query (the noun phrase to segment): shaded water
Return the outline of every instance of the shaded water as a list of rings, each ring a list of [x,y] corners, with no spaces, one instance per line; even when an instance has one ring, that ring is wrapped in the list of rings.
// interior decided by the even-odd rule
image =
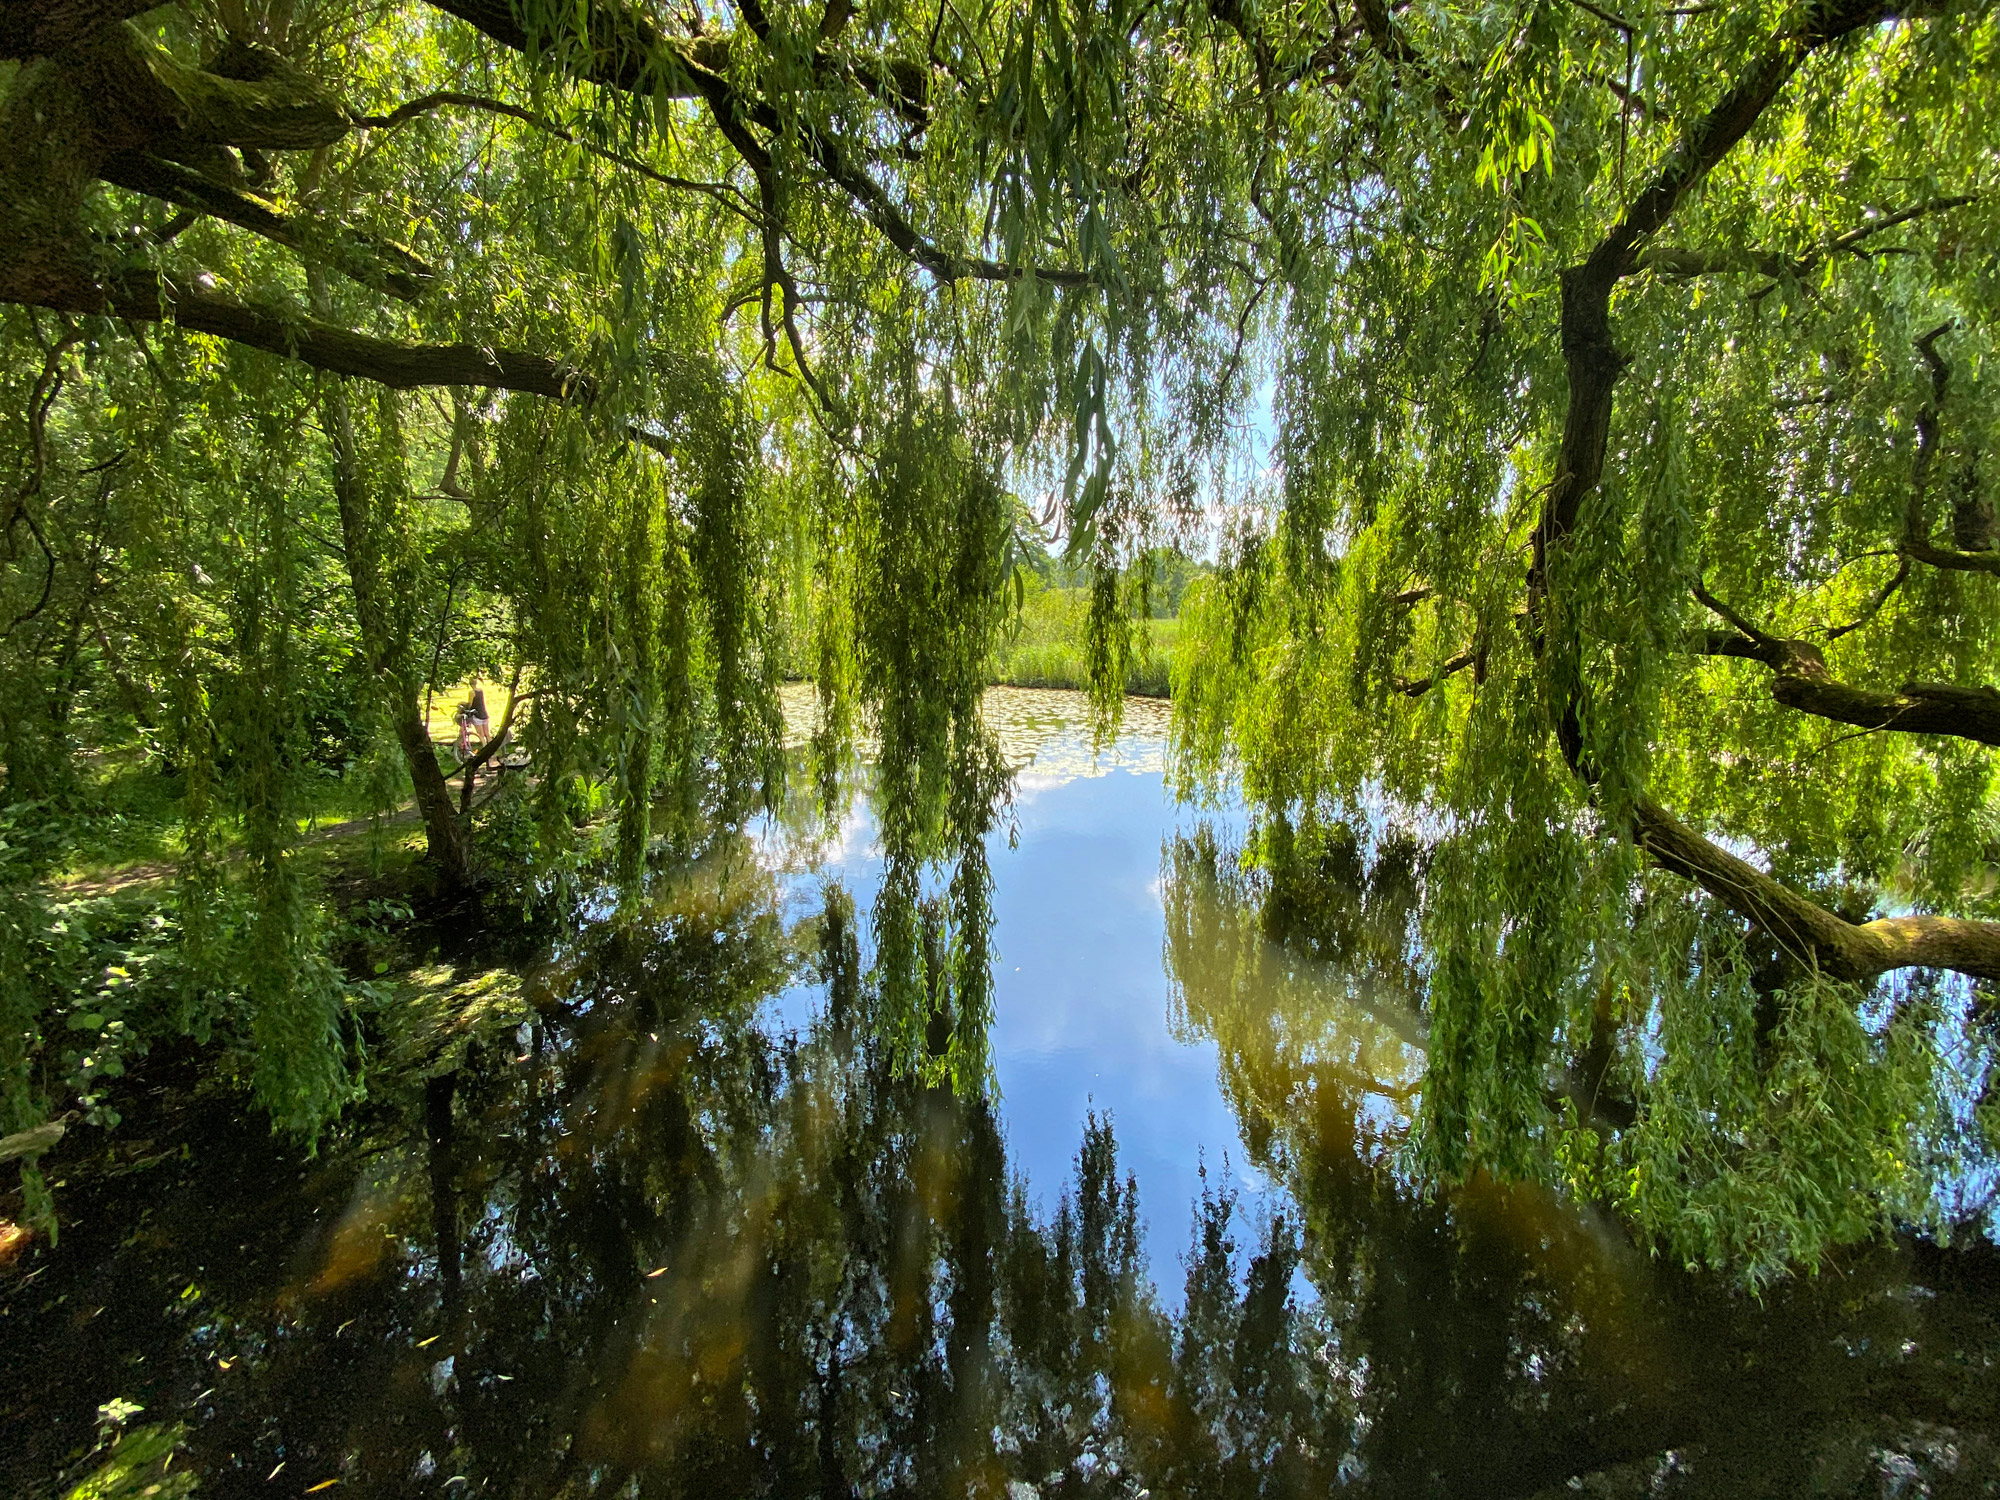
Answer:
[[[387,1083],[344,1143],[311,1163],[284,1155],[226,1087],[160,1088],[128,1111],[113,1173],[78,1174],[61,1246],[0,1275],[0,1491],[40,1495],[94,1468],[97,1408],[117,1398],[144,1408],[127,1425],[180,1425],[178,1457],[134,1471],[146,1484],[197,1476],[201,1495],[1107,1495],[1941,1494],[2000,1490],[2000,1272],[1991,1253],[1885,1245],[1755,1301],[1640,1258],[1613,1229],[1531,1190],[1476,1186],[1445,1205],[1417,1202],[1387,1167],[1421,1073],[1422,1031],[1376,963],[1330,965],[1274,942],[1230,856],[1231,818],[1203,821],[1164,799],[1158,714],[1138,705],[1115,757],[1093,762],[1073,697],[1009,692],[992,701],[1021,772],[1017,848],[997,851],[997,1100],[962,1100],[899,1077],[872,1043],[864,935],[873,864],[865,804],[822,849],[773,824],[658,882],[637,912],[599,923],[515,972],[440,961],[380,1043]],[[1371,921],[1390,893],[1356,891],[1357,921]]]

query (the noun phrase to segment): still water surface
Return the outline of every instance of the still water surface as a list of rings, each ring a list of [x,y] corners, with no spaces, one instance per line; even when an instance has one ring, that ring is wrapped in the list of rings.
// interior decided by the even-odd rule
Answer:
[[[1241,817],[1176,809],[1164,793],[1161,711],[1136,703],[1116,748],[1094,757],[1075,697],[1003,690],[988,704],[1019,772],[1013,848],[996,847],[996,1096],[965,1101],[902,1077],[871,1040],[865,918],[877,868],[865,799],[827,839],[773,819],[545,953],[440,955],[380,1025],[381,1090],[343,1141],[310,1162],[286,1155],[223,1086],[161,1086],[129,1112],[113,1172],[79,1173],[61,1246],[0,1277],[0,1492],[47,1495],[103,1464],[95,1413],[114,1398],[142,1407],[125,1425],[179,1451],[131,1477],[212,1495],[1079,1496],[1985,1494],[2000,1491],[2000,1270],[1991,1251],[1884,1245],[1755,1300],[1640,1257],[1613,1227],[1528,1189],[1477,1185],[1444,1204],[1418,1202],[1391,1169],[1422,1069],[1422,1028],[1371,966],[1320,962],[1273,941],[1231,853]],[[1392,893],[1356,891],[1356,922],[1375,922]]]
[[[1232,808],[1198,815],[1175,807],[1165,787],[1167,708],[1160,700],[1129,699],[1117,742],[1093,753],[1080,694],[1000,687],[988,693],[986,712],[1015,775],[1011,849],[1004,834],[994,839],[995,1015],[991,1047],[1011,1170],[1025,1177],[1036,1200],[1051,1199],[1071,1172],[1083,1120],[1092,1109],[1114,1120],[1121,1160],[1138,1180],[1148,1260],[1168,1269],[1163,1293],[1178,1301],[1177,1257],[1187,1245],[1190,1208],[1200,1193],[1202,1169],[1230,1174],[1241,1193],[1262,1197],[1267,1179],[1245,1162],[1238,1129],[1219,1083],[1219,1060],[1214,1038],[1178,1023],[1170,970],[1164,959],[1163,844],[1175,831],[1202,825],[1237,833],[1243,820]],[[867,912],[881,874],[874,825],[863,800],[833,843],[806,845],[767,829],[762,844],[797,910],[809,911],[825,878],[838,880]],[[824,1003],[824,988],[807,982],[775,996],[766,1018],[778,1027],[806,1028]],[[786,704],[793,723],[809,722],[810,706],[801,695]]]

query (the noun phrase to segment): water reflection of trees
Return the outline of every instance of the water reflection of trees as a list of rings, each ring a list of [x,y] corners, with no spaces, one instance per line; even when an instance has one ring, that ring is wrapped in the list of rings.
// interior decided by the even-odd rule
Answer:
[[[1170,1269],[1141,1263],[1137,1197],[1106,1121],[1085,1121],[1073,1181],[1046,1215],[1010,1179],[995,1106],[913,1081],[880,1044],[850,902],[835,889],[812,920],[788,924],[773,881],[740,846],[654,888],[533,977],[541,1020],[489,1040],[369,1127],[380,1148],[320,1171],[346,1198],[317,1213],[270,1191],[250,1145],[232,1171],[179,1189],[201,1218],[154,1225],[60,1294],[123,1286],[122,1311],[74,1333],[53,1310],[34,1347],[124,1330],[43,1402],[91,1411],[116,1346],[119,1387],[164,1420],[184,1411],[204,1493],[292,1493],[337,1476],[341,1493],[453,1496],[1109,1496],[1531,1495],[1587,1475],[1586,1494],[1868,1492],[1908,1468],[1939,1494],[1977,1490],[2000,1472],[1989,1364],[2000,1352],[1991,1260],[1904,1250],[1854,1260],[1811,1286],[1777,1289],[1762,1308],[1647,1264],[1610,1230],[1533,1189],[1473,1186],[1440,1205],[1407,1193],[1389,1163],[1421,1069],[1423,1032],[1404,1004],[1408,895],[1390,865],[1291,915],[1199,837],[1169,851],[1168,952],[1185,1030],[1215,1039],[1251,1156],[1285,1190],[1275,1215],[1249,1217],[1218,1183],[1197,1207],[1179,1307],[1153,1291]],[[823,989],[819,1019],[795,1037],[753,1023],[766,997],[794,983]],[[263,1218],[287,1247],[274,1258],[234,1254]],[[186,1301],[185,1261],[239,1268]]]
[[[770,877],[740,847],[660,886],[585,937],[534,982],[546,997],[540,1022],[492,1040],[409,1099],[416,1143],[364,1160],[345,1211],[330,1216],[280,1292],[239,1294],[194,1338],[152,1351],[162,1376],[178,1362],[196,1379],[228,1359],[227,1393],[189,1433],[206,1485],[259,1491],[271,1469],[369,1494],[933,1496],[1224,1494],[1325,1492],[1347,1450],[1353,1406],[1291,1294],[1296,1238],[1284,1225],[1245,1228],[1225,1187],[1204,1204],[1181,1316],[1165,1313],[1141,1263],[1137,1196],[1106,1121],[1087,1121],[1069,1189],[1045,1216],[1010,1179],[994,1104],[914,1081],[879,1041],[849,900],[835,889],[819,916],[788,928]],[[764,999],[792,982],[824,986],[824,1011],[804,1035],[776,1037],[752,1022]]]
[[[1168,845],[1165,871],[1166,953],[1179,1029],[1218,1045],[1222,1082],[1253,1162],[1287,1190],[1300,1214],[1299,1266],[1314,1290],[1329,1369],[1347,1374],[1355,1405],[1349,1475],[1382,1494],[1528,1494],[1580,1482],[1592,1494],[1874,1492],[1985,1493],[2000,1479],[1993,1387],[1967,1375],[2000,1354],[1992,1247],[1951,1253],[1912,1244],[1849,1256],[1819,1279],[1778,1286],[1759,1303],[1713,1279],[1682,1274],[1638,1253],[1615,1224],[1534,1185],[1476,1180],[1441,1200],[1415,1193],[1394,1164],[1424,1070],[1422,1019],[1415,1005],[1415,849],[1387,838],[1364,860],[1358,839],[1328,838],[1306,872],[1275,860],[1253,874],[1205,827]]]

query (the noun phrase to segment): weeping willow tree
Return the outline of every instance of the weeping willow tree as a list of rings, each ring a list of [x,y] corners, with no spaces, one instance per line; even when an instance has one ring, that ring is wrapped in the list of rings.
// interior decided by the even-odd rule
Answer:
[[[1282,327],[1273,338],[1277,480],[1266,502],[1239,509],[1226,571],[1200,602],[1176,680],[1178,765],[1191,789],[1239,768],[1275,861],[1311,864],[1331,845],[1423,844],[1419,988],[1429,1053],[1410,1165],[1439,1182],[1487,1171],[1552,1179],[1619,1206],[1680,1255],[1765,1269],[1934,1210],[1930,1190],[1959,1168],[1936,1155],[1975,1100],[2000,954],[1993,908],[1996,562],[1990,358],[1999,290],[1993,171],[2000,30],[1987,5],[1780,4],[1716,11],[1575,4],[1457,10],[1358,6],[1349,32],[1372,53],[1336,80],[1307,60],[1319,11],[1285,6],[1245,21],[1246,40],[1272,57],[1264,94],[1281,135],[1260,188],[1287,243]]]
[[[1809,1253],[1836,1228],[1829,1192],[1894,1205],[1937,1097],[1939,1051],[2000,968],[1990,915],[1993,535],[1987,356],[1994,290],[1995,19],[1988,4],[1838,1],[1736,9],[1272,3],[738,4],[673,12],[628,0],[438,0],[400,5],[21,0],[1,23],[0,256],[17,487],[7,527],[6,786],[14,804],[70,795],[74,685],[166,723],[223,808],[286,807],[315,651],[358,660],[356,702],[413,787],[440,875],[474,880],[479,862],[416,705],[446,662],[520,672],[538,784],[506,841],[559,883],[576,869],[578,825],[614,809],[624,873],[701,806],[733,814],[770,792],[782,640],[804,638],[821,697],[820,780],[835,778],[864,719],[880,730],[888,896],[874,915],[907,1054],[975,1073],[986,1002],[985,843],[1004,784],[976,699],[1005,596],[1016,494],[1043,498],[1095,575],[1092,674],[1110,708],[1130,595],[1119,569],[1159,532],[1231,502],[1225,569],[1199,604],[1177,683],[1183,786],[1239,774],[1283,850],[1388,809],[1426,845],[1423,984],[1431,1044],[1417,1161],[1442,1180],[1486,1169],[1563,1177],[1705,1247],[1701,1224],[1759,1222]],[[305,963],[313,903],[284,895],[291,824],[277,816],[253,863],[255,921],[208,924]],[[186,909],[230,881],[191,822]],[[1259,432],[1275,436],[1269,493],[1241,494]],[[304,1118],[323,1118],[347,1083],[323,1069]],[[33,1031],[36,999],[18,989],[8,1048]],[[1936,991],[1890,978],[1916,969],[1964,976]],[[272,678],[262,697],[221,690],[246,669]],[[284,1035],[329,1034],[301,1010]]]
[[[595,848],[584,826],[610,821],[616,873],[636,881],[651,850],[771,801],[783,772],[775,685],[800,656],[820,684],[819,774],[830,800],[864,722],[880,732],[877,786],[891,877],[874,917],[903,1055],[962,1081],[981,1076],[988,1001],[987,846],[1006,780],[978,708],[1028,491],[1048,494],[1106,581],[1163,517],[1190,514],[1211,486],[1227,412],[1247,387],[1246,317],[1263,288],[1244,154],[1211,151],[1219,102],[1169,49],[1189,18],[1137,7],[757,5],[673,14],[636,4],[69,3],[33,0],[0,20],[0,281],[15,490],[7,511],[0,705],[6,806],[53,832],[8,864],[6,1003],[6,1125],[31,1124],[65,1092],[39,1030],[72,1000],[38,893],[87,811],[77,767],[107,737],[140,736],[181,780],[173,1024],[230,1032],[272,1116],[311,1135],[359,1085],[326,910],[299,873],[299,816],[317,761],[359,766],[381,810],[412,797],[440,885],[474,889],[502,861],[527,868],[530,900],[573,893]],[[474,834],[472,766],[441,765],[428,725],[435,692],[476,673],[513,681],[534,791],[488,810],[487,850]]]

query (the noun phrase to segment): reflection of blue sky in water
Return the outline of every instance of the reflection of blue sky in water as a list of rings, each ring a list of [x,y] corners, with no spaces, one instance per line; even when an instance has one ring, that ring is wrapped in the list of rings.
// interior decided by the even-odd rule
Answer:
[[[1079,694],[997,688],[988,697],[988,715],[1016,772],[1017,846],[1009,850],[1004,829],[991,841],[996,929],[996,1020],[991,1040],[1011,1169],[1025,1176],[1046,1212],[1071,1169],[1088,1108],[1112,1115],[1123,1165],[1137,1176],[1151,1271],[1167,1303],[1181,1301],[1181,1269],[1204,1157],[1214,1178],[1225,1161],[1248,1201],[1266,1189],[1262,1176],[1246,1166],[1233,1115],[1219,1088],[1217,1047],[1208,1037],[1182,1043],[1170,1031],[1161,883],[1162,841],[1197,815],[1174,805],[1164,781],[1166,706],[1134,700],[1117,744],[1093,758]],[[873,819],[859,803],[815,868],[796,862],[788,879],[792,918],[817,909],[821,878],[840,880],[866,912],[881,877]],[[803,1027],[824,998],[818,986],[802,986],[776,998],[771,1017],[779,1028]]]

